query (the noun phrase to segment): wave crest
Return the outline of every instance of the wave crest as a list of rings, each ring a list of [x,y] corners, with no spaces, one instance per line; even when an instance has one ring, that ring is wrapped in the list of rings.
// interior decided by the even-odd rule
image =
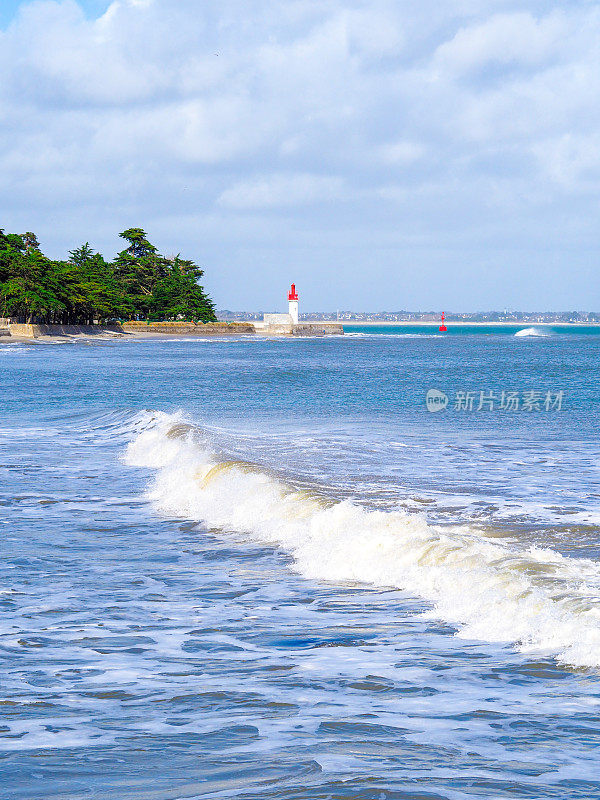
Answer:
[[[554,656],[563,663],[583,667],[600,667],[600,570],[592,560],[567,558],[550,549],[509,547],[464,527],[445,528],[429,525],[421,516],[399,512],[373,511],[349,500],[337,501],[300,487],[250,462],[221,459],[212,451],[200,430],[177,415],[155,414],[151,425],[141,430],[128,447],[125,458],[129,464],[157,470],[148,493],[158,512],[205,521],[206,525],[238,532],[255,541],[277,545],[290,554],[294,569],[309,579],[352,582],[398,588],[431,602],[436,616],[458,627],[458,635],[492,642],[511,642],[522,651]]]
[[[518,331],[513,335],[516,337],[549,337],[550,333],[546,330],[534,327],[528,327]]]

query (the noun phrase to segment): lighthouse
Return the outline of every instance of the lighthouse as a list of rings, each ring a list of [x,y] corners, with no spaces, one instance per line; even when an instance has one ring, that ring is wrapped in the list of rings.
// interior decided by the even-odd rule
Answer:
[[[288,294],[289,310],[289,314],[292,320],[292,324],[297,325],[299,317],[298,314],[298,295],[294,283],[292,283],[291,288]]]

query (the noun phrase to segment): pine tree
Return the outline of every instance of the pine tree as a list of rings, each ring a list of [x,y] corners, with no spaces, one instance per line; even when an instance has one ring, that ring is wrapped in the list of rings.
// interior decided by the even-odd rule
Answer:
[[[0,316],[9,316],[27,320],[68,324],[131,318],[152,319],[185,319],[212,321],[216,319],[213,304],[198,282],[204,271],[192,261],[177,257],[168,259],[158,253],[157,248],[149,242],[143,228],[130,228],[119,235],[128,242],[128,247],[117,255],[113,262],[106,262],[100,253],[95,252],[88,242],[70,251],[68,261],[52,261],[42,254],[37,237],[31,231],[21,235],[7,234],[0,228]]]

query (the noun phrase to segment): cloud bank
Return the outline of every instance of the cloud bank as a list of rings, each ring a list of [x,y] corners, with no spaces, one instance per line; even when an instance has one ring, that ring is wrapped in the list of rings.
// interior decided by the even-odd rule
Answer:
[[[75,0],[39,0],[23,4],[0,36],[0,225],[12,230],[35,229],[48,249],[59,256],[85,238],[110,255],[119,246],[114,233],[131,225],[143,225],[164,251],[181,250],[207,266],[207,282],[219,305],[234,308],[276,307],[290,279],[305,287],[304,304],[314,308],[600,308],[600,283],[596,276],[598,190],[600,182],[600,8],[587,2],[526,3],[462,0],[441,10],[434,2],[299,0],[245,3],[234,0],[114,0],[101,16],[89,17]]]

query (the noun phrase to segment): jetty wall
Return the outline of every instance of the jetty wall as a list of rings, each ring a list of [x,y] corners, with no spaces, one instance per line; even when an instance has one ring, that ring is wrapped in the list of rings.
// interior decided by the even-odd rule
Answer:
[[[340,335],[344,333],[343,325],[340,323],[300,323],[292,327],[292,335],[297,336],[311,336],[334,335]]]
[[[9,334],[14,337],[35,338],[46,336],[54,337],[67,336],[89,336],[105,334],[118,334],[123,332],[119,325],[63,325],[43,324],[21,323],[12,323],[8,325]]]
[[[153,333],[199,335],[228,335],[251,334],[256,333],[253,323],[239,322],[211,322],[205,323],[183,322],[157,322],[131,321],[122,323],[121,328],[124,333]]]
[[[168,335],[235,335],[247,333],[255,333],[254,325],[247,323],[200,323],[196,324],[192,322],[157,322],[131,321],[120,324],[108,325],[61,325],[26,323],[9,323],[5,329],[0,327],[0,336],[5,330],[7,335],[24,338],[84,336],[105,335],[110,334],[114,335],[156,333]]]
[[[45,337],[92,337],[96,335],[111,336],[154,334],[188,336],[219,336],[251,334],[299,336],[319,336],[337,334],[343,334],[343,326],[339,323],[326,323],[306,322],[295,325],[283,317],[290,319],[288,315],[272,315],[271,324],[243,322],[216,322],[204,323],[182,322],[159,322],[129,321],[121,324],[105,325],[59,325],[28,323],[10,323],[4,327],[0,326],[0,335],[9,335],[13,337],[34,339]]]
[[[342,323],[320,322],[301,322],[298,324],[294,324],[291,319],[290,315],[284,314],[277,315],[273,314],[264,314],[264,321],[255,324],[256,332],[262,335],[305,336],[342,335],[344,331]]]

